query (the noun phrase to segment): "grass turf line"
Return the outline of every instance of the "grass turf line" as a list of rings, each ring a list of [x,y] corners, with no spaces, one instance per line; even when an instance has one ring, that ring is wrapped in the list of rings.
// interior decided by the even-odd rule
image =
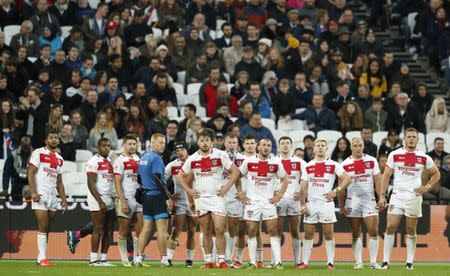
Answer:
[[[119,266],[115,267],[89,267],[87,261],[54,261],[56,267],[40,267],[36,265],[34,261],[12,261],[4,260],[0,262],[0,275],[44,275],[48,276],[57,275],[84,275],[82,276],[92,275],[181,275],[185,276],[190,275],[244,275],[248,276],[259,275],[285,275],[300,274],[305,276],[312,275],[343,275],[355,275],[359,276],[372,275],[376,276],[387,275],[449,275],[450,267],[450,263],[416,263],[413,271],[405,270],[403,263],[392,263],[390,270],[374,270],[366,268],[361,270],[353,270],[353,263],[336,263],[336,270],[332,271],[326,270],[325,263],[311,263],[309,269],[305,270],[296,270],[293,266],[291,262],[284,263],[285,270],[263,269],[258,269],[250,270],[246,269],[247,265],[242,269],[232,269],[228,270],[214,269],[200,269],[201,262],[194,263],[194,268],[188,269],[184,267],[184,262],[176,262],[173,268],[163,268],[159,267],[159,262],[146,262],[152,266],[148,268],[142,268],[132,267],[128,268]],[[119,262],[112,263],[119,265]]]

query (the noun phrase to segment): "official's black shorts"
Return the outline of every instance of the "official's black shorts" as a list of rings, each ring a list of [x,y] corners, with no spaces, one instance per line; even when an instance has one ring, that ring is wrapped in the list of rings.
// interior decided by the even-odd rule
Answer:
[[[169,218],[170,216],[167,210],[167,206],[166,201],[163,196],[159,195],[143,195],[142,197],[143,215],[143,219],[146,220],[156,220],[154,221],[164,218]]]

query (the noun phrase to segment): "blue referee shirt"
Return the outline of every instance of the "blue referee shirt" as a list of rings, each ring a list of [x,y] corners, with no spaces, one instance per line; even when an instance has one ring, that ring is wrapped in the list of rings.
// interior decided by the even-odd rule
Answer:
[[[148,195],[162,195],[158,184],[155,179],[155,174],[159,174],[164,185],[166,185],[165,174],[165,167],[162,159],[160,155],[153,151],[147,151],[141,158],[139,164],[138,173],[141,178],[141,181],[144,189],[146,189],[145,194]]]

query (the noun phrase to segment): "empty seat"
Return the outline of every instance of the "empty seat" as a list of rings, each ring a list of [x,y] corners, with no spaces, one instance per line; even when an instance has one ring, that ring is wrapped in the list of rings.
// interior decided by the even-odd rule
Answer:
[[[378,146],[378,147],[382,144],[382,140],[388,136],[388,131],[381,131],[377,132],[374,132],[372,136],[372,142]]]
[[[348,131],[349,132],[346,132],[345,136],[350,142],[353,138],[357,137],[361,137],[361,132],[359,131]]]
[[[303,145],[303,140],[305,136],[310,135],[314,137],[315,137],[315,133],[309,130],[295,130],[293,131],[289,131],[288,135],[293,141],[293,143],[301,142]]]
[[[178,83],[184,86],[185,84],[185,79],[186,71],[179,71],[181,72],[177,72],[177,78],[178,76],[177,83]]]
[[[303,130],[305,129],[305,125],[304,121],[295,119],[287,121],[282,119],[278,121],[278,130],[288,131],[299,130]]]
[[[158,28],[152,28],[153,33],[154,37],[158,39],[162,38],[163,34],[162,30]]]
[[[61,39],[63,40],[69,36],[70,36],[70,32],[73,27],[71,26],[61,26]]]
[[[206,110],[205,108],[201,106],[198,106],[196,107],[197,109],[196,115],[199,117],[206,117],[207,115]],[[209,117],[208,118],[209,120]]]
[[[328,142],[335,142],[335,144],[338,140],[338,139],[342,137],[342,133],[338,131],[330,130],[322,130],[317,133],[317,138],[325,139]]]
[[[77,164],[74,162],[68,161],[64,161],[62,169],[62,173],[66,173],[77,172]]]
[[[192,83],[187,86],[187,94],[190,95],[197,95],[197,96],[199,95],[199,91],[202,84],[203,83]]]
[[[268,128],[268,129],[272,131],[276,129],[275,126],[275,121],[271,119],[266,118],[262,118],[262,122],[263,126]]]
[[[169,106],[168,109],[168,116],[169,118],[178,117],[178,111],[177,107],[171,106]]]
[[[178,100],[179,95],[184,95],[184,89],[182,84],[178,83],[174,83],[172,84],[174,89],[176,93],[177,98]]]

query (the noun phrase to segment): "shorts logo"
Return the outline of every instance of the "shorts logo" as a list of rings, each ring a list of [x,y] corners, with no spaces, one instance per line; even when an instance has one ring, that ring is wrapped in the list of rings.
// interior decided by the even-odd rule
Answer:
[[[391,211],[396,207],[394,205],[390,204],[389,207],[389,211]]]
[[[248,217],[252,217],[253,215],[253,211],[249,211],[251,210],[247,211],[247,213]]]
[[[275,169],[275,166],[274,165],[270,165],[268,166],[269,170],[270,173],[274,173]]]
[[[346,208],[346,210],[348,213],[352,212],[352,208]]]
[[[325,218],[324,221],[325,223],[330,222],[331,222],[331,219],[329,218]]]
[[[277,212],[280,212],[281,211],[281,207],[277,207],[276,206]]]

